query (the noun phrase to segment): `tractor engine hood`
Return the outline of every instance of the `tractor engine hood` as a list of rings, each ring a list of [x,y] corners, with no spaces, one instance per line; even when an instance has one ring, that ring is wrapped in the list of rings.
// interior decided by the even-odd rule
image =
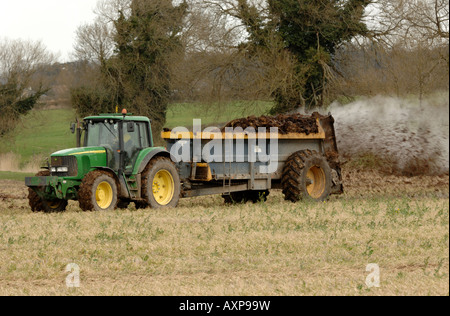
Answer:
[[[97,155],[106,154],[106,149],[103,147],[86,147],[82,148],[77,148],[67,149],[56,152],[51,155],[51,157],[74,156],[93,155]]]
[[[79,148],[67,149],[56,152],[51,155],[49,163],[52,176],[67,177],[71,177],[74,179],[81,179],[90,171],[94,168],[104,167],[108,167],[107,163],[108,155],[112,156],[112,153],[108,153],[105,147],[85,147],[83,148]]]

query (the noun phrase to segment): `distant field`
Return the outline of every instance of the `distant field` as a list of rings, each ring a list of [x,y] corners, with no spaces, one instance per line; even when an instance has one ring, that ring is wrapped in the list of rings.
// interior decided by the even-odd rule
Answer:
[[[0,171],[0,180],[11,180],[24,181],[25,177],[29,177],[34,176],[34,173],[30,173],[12,172],[6,172]]]
[[[208,104],[201,104],[183,103],[171,105],[167,113],[167,122],[166,127],[172,128],[180,126],[187,127],[191,127],[193,124],[193,119],[202,119],[202,125],[216,125],[222,123],[226,123],[234,119],[254,115],[259,116],[267,113],[274,104],[270,102],[257,101],[259,102],[238,102],[222,104],[216,104],[212,105]]]
[[[19,160],[6,164],[0,165],[0,171],[9,171],[10,165],[18,165],[14,169],[22,168],[34,160],[42,160],[53,152],[63,149],[75,147],[75,137],[71,133],[69,128],[71,122],[75,121],[75,112],[70,109],[56,109],[52,110],[36,110],[27,115],[17,127],[16,130],[6,137],[0,139],[0,159],[6,159]],[[236,102],[232,103],[212,105],[184,103],[171,105],[168,110],[166,126],[171,128],[179,126],[190,127],[193,125],[193,118],[202,119],[202,124],[206,125],[222,123],[225,123],[236,118],[252,115],[261,115],[267,113],[273,104],[269,102]],[[15,156],[6,158],[4,154],[13,152]],[[39,165],[40,161],[36,161],[36,165]]]
[[[178,209],[136,210],[132,205],[126,210],[96,213],[82,213],[76,202],[71,202],[67,212],[62,214],[32,214],[28,205],[26,189],[21,182],[0,180],[0,295],[244,295],[260,295],[264,296],[293,295],[449,295],[449,222],[448,177],[402,178],[375,173],[344,170],[346,195],[333,197],[326,203],[292,203],[284,201],[280,191],[273,191],[266,203],[225,206],[220,196],[206,197],[182,200]],[[64,270],[72,262],[80,267],[80,289],[68,289],[65,284],[68,273]],[[369,273],[365,270],[369,264],[377,264],[380,269],[380,288],[369,288],[366,283]]]
[[[42,156],[46,156],[52,152],[65,148],[70,148],[75,146],[75,139],[69,129],[71,121],[74,121],[75,116],[74,111],[67,109],[58,109],[54,110],[43,110],[33,111],[28,114],[17,127],[14,132],[3,138],[0,138],[0,154],[14,153],[20,161],[20,166],[22,167],[33,159],[42,159]]]

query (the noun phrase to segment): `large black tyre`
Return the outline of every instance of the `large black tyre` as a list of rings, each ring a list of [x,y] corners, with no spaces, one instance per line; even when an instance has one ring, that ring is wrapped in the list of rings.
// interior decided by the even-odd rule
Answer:
[[[111,211],[116,208],[118,201],[118,186],[113,176],[106,171],[96,170],[87,174],[82,181],[78,194],[79,206],[84,211]]]
[[[283,170],[282,182],[283,194],[285,195],[285,199],[294,203],[306,199],[317,201],[325,201],[331,193],[332,181],[331,169],[325,157],[314,151],[306,150],[304,151],[300,151],[290,156]]]
[[[68,203],[66,200],[60,200],[58,199],[50,201],[45,200],[40,198],[39,196],[33,189],[29,188],[29,192],[28,196],[29,204],[31,208],[32,212],[56,213],[60,213],[65,211],[67,207]],[[42,171],[38,173],[37,172],[36,177],[45,177],[50,176],[50,171]]]
[[[181,194],[181,183],[178,171],[175,165],[169,158],[163,157],[159,157],[152,159],[145,169],[142,174],[142,195],[148,206],[154,209],[167,208],[175,208],[179,202]]]

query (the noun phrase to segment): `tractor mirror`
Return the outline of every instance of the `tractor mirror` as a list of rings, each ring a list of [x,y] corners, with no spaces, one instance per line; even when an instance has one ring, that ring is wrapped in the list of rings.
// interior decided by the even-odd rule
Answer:
[[[76,123],[71,123],[71,125],[70,129],[73,135],[75,133],[76,129]]]
[[[135,126],[133,122],[129,122],[127,125],[127,132],[129,133],[133,133],[135,130]]]

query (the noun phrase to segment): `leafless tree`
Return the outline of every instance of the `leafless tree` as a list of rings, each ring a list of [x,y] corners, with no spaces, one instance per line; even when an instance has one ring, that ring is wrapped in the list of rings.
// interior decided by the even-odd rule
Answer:
[[[44,78],[44,69],[54,62],[55,56],[47,51],[44,45],[40,42],[4,39],[0,41],[0,135],[13,128],[20,115],[25,114],[34,107],[40,97],[48,91],[49,87]]]
[[[426,94],[439,90],[448,90],[449,60],[449,40],[448,36],[449,22],[448,0],[377,0],[368,19],[374,30],[371,38],[359,39],[340,50],[335,59],[344,74],[343,78],[334,88],[338,87],[336,94],[343,93],[350,95],[392,94],[398,96],[411,94],[416,95],[422,100]]]
[[[76,41],[74,47],[74,55],[76,59],[99,64],[103,64],[113,55],[114,47],[113,34],[114,31],[110,24],[102,23],[98,18],[93,24],[86,24],[79,27],[76,32]]]
[[[234,101],[246,102],[248,106],[253,106],[257,100],[271,100],[274,92],[281,89],[292,90],[299,78],[294,75],[296,64],[292,55],[284,49],[284,45],[279,37],[274,34],[265,34],[268,45],[263,48],[255,48],[250,55],[246,43],[249,35],[239,12],[239,1],[228,0],[224,1],[207,0],[209,1],[190,0],[189,12],[182,35],[186,49],[184,58],[179,60],[175,77],[178,92],[177,97],[181,100],[209,103],[219,106],[223,103]],[[259,11],[258,15],[264,15],[266,1],[254,2]]]

